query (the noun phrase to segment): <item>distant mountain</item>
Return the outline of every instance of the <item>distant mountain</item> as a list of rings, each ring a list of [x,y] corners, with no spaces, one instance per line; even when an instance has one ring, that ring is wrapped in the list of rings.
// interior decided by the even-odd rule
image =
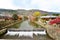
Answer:
[[[0,13],[11,13],[18,12],[16,10],[6,9],[0,9]]]
[[[37,11],[38,11],[42,14],[46,14],[45,13],[49,15],[56,14],[60,14],[59,12],[51,12],[40,10],[36,9],[28,10],[21,9],[17,11],[18,13],[23,14],[32,14]]]
[[[23,9],[14,10],[10,9],[0,9],[0,13],[8,13],[13,14],[14,13],[27,15],[32,14],[37,11],[41,12],[41,14],[45,14],[46,13],[50,15],[53,14],[60,14],[56,12],[49,12],[36,9],[27,10]]]
[[[14,11],[15,12],[17,10],[5,9],[0,9],[1,12],[13,12]]]

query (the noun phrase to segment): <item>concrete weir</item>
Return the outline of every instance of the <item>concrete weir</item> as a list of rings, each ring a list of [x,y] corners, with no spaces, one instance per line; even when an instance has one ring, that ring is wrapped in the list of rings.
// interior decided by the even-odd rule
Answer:
[[[13,36],[18,35],[19,37],[22,36],[28,36],[33,38],[33,34],[38,35],[38,34],[45,35],[46,35],[46,34],[45,30],[7,30],[9,31],[5,34],[8,35]]]

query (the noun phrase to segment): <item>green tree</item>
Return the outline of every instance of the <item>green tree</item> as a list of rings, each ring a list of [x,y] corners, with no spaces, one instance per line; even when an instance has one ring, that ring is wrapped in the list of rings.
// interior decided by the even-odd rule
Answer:
[[[59,14],[51,14],[54,16],[59,16]]]
[[[27,20],[29,18],[26,16],[24,16],[24,20]]]
[[[13,16],[12,16],[14,20],[17,20],[18,19],[18,15],[17,14],[13,14]]]

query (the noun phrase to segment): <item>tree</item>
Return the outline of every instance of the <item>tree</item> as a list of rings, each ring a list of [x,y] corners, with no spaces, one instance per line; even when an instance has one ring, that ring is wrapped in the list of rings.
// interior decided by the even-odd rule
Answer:
[[[41,17],[41,13],[38,11],[37,11],[33,13],[33,16],[37,18],[34,20],[38,21],[39,17],[40,15]]]
[[[14,20],[17,20],[18,19],[18,15],[17,14],[13,14],[13,16],[12,16]]]
[[[26,16],[24,16],[24,20],[27,20],[29,18]]]
[[[59,16],[59,14],[51,14],[54,16]]]
[[[36,11],[38,12],[34,12],[33,15],[34,16],[36,17],[41,15],[40,12]]]

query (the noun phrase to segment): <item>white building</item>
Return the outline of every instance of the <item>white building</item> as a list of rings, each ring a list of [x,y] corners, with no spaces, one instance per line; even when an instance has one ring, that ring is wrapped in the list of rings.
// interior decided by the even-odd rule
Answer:
[[[56,18],[58,16],[42,16],[39,18]]]

